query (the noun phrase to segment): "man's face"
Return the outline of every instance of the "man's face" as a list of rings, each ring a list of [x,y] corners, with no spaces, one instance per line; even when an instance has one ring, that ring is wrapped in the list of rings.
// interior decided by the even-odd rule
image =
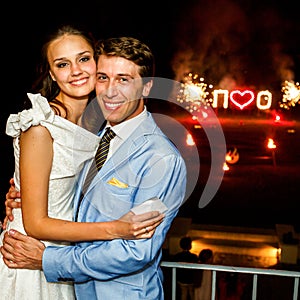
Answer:
[[[112,126],[134,117],[143,111],[144,103],[143,97],[147,97],[149,94],[152,86],[152,82],[143,85],[142,79],[138,72],[139,66],[132,62],[121,57],[108,57],[104,55],[100,55],[97,65],[97,72],[96,91],[99,104],[106,120],[109,121]]]

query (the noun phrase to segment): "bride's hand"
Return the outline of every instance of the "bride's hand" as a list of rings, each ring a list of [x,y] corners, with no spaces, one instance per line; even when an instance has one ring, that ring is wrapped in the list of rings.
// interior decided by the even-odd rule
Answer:
[[[152,211],[137,215],[130,211],[123,216],[118,220],[124,223],[120,225],[121,233],[123,239],[144,239],[152,237],[157,227],[163,220],[165,215],[157,211]]]
[[[8,221],[12,221],[13,220],[13,216],[12,212],[14,208],[20,208],[21,206],[21,202],[16,202],[15,200],[16,198],[20,198],[20,192],[19,192],[16,190],[13,178],[11,178],[9,182],[10,183],[10,187],[7,193],[6,192],[5,208],[6,216],[3,222],[3,229],[6,229],[7,223]]]

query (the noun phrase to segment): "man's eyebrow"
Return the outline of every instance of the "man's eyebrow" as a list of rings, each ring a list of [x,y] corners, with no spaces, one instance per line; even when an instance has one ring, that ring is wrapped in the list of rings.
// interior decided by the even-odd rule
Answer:
[[[125,73],[120,73],[116,74],[116,76],[123,77],[127,77],[134,78],[131,74]],[[106,75],[108,75],[106,73],[101,71],[97,71],[97,74]]]

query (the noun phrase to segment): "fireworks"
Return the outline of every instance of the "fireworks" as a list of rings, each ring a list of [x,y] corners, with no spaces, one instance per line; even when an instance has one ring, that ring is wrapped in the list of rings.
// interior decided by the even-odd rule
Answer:
[[[292,107],[293,107],[297,106],[295,105],[300,103],[300,91],[299,82],[295,83],[292,81],[285,81],[282,87],[282,90],[280,90],[284,93],[283,95],[282,102],[279,103],[280,107],[288,110]]]
[[[191,113],[193,114],[201,112],[203,116],[206,114],[202,111],[205,111],[212,101],[211,99],[208,99],[209,92],[206,90],[208,85],[204,82],[204,78],[198,76],[197,74],[190,73],[186,76],[185,76],[178,95],[177,96],[177,101],[185,104],[185,108]]]

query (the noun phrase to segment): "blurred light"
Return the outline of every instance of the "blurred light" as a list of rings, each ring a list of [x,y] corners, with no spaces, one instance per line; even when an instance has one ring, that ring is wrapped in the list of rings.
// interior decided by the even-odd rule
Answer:
[[[227,153],[225,157],[226,162],[230,164],[235,164],[239,159],[239,154],[236,147],[232,147],[234,148],[230,148]]]
[[[275,118],[276,119],[273,121],[278,122],[281,120],[281,117],[278,115],[276,115]]]
[[[230,169],[226,162],[224,162],[223,166],[223,170],[226,171],[228,171]]]
[[[271,138],[269,138],[268,141],[267,147],[270,149],[275,149],[276,148],[276,144],[275,144],[273,139]]]
[[[194,146],[195,144],[195,143],[191,134],[187,134],[186,143],[188,146]]]
[[[286,130],[288,131],[286,132],[291,133],[295,133],[296,132],[295,129],[291,128]]]

